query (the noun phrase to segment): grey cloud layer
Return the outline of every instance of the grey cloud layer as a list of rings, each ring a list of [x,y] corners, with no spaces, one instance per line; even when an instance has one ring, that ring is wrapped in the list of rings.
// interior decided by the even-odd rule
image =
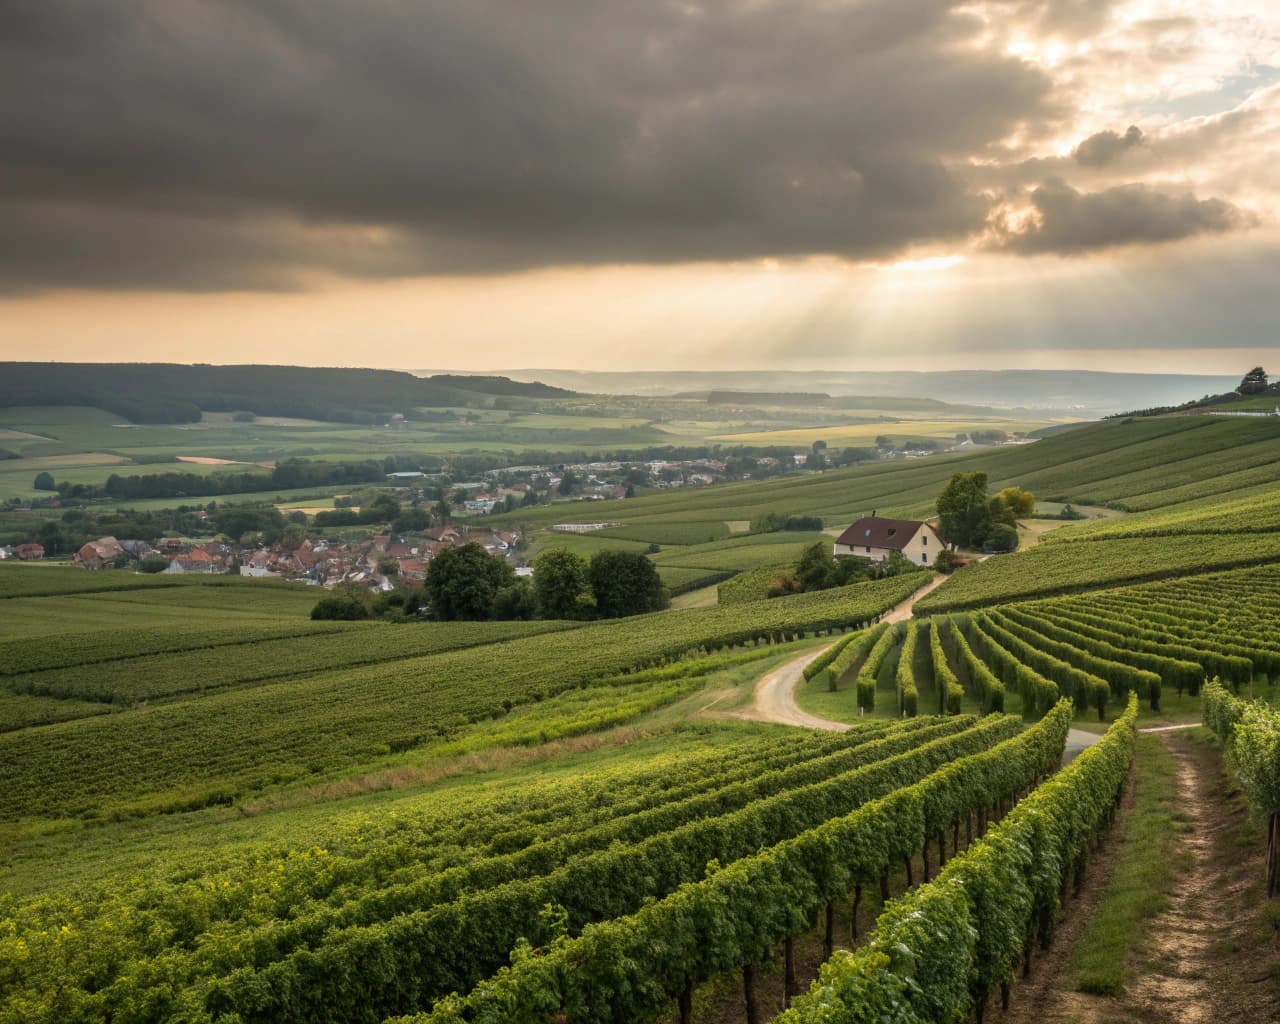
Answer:
[[[1081,193],[1059,179],[1052,179],[1033,191],[1030,199],[1037,215],[1036,225],[1005,235],[1000,247],[1026,254],[1055,252],[1065,254],[1089,252],[1127,244],[1168,242],[1203,234],[1221,233],[1240,227],[1251,226],[1252,219],[1232,205],[1217,199],[1198,200],[1192,193],[1170,194],[1142,184],[1121,185],[1095,193]]]
[[[1131,125],[1122,136],[1111,129],[1096,133],[1085,140],[1074,150],[1074,158],[1079,164],[1089,167],[1104,167],[1114,162],[1130,149],[1141,144],[1143,133],[1137,125]]]
[[[1013,131],[1044,137],[1065,114],[1041,70],[971,44],[983,29],[959,0],[716,3],[585,0],[439,0],[417,3],[262,0],[258,2],[10,0],[0,12],[0,287],[282,288],[313,270],[372,277],[586,263],[659,262],[820,254],[862,259],[889,257],[913,245],[963,241],[981,234],[999,200],[952,168],[998,148]],[[1088,248],[1076,239],[1098,234],[1092,204],[1050,194],[1044,227],[1011,247],[1026,252]],[[1169,214],[1145,193],[1117,192],[1107,201],[1142,242],[1182,237],[1151,226]],[[1106,2],[1015,4],[1028,17],[1084,30],[1105,20]],[[1171,219],[1231,226],[1228,211],[1193,205]]]

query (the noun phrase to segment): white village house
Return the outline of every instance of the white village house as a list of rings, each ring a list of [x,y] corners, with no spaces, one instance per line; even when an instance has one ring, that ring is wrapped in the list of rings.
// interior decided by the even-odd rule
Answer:
[[[928,566],[946,546],[936,531],[928,522],[882,518],[873,514],[856,521],[837,538],[834,548],[835,556],[857,556],[880,562],[887,560],[892,552],[898,552],[911,562]]]

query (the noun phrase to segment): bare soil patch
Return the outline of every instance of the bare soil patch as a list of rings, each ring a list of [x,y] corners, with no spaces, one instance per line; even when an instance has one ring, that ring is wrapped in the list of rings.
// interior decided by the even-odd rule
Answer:
[[[196,456],[177,456],[176,461],[202,465],[235,465],[240,464],[233,460],[212,457]]]

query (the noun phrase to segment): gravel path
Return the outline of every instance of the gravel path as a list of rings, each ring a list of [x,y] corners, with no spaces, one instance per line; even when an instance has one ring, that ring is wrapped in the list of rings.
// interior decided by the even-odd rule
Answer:
[[[847,724],[821,718],[803,711],[796,703],[794,694],[805,667],[832,645],[828,644],[783,664],[762,676],[757,682],[751,707],[740,713],[740,717],[763,721],[834,731],[846,731],[851,727]],[[914,603],[941,585],[948,577],[939,573],[931,581],[884,615],[880,621],[901,622],[911,617]]]
[[[832,645],[828,644],[781,665],[762,676],[756,683],[752,705],[736,716],[755,720],[832,731],[848,731],[850,725],[809,714],[799,707],[795,699],[795,691],[803,676],[803,670]],[[926,585],[884,615],[881,621],[894,623],[910,619],[915,602],[934,590],[948,578],[939,574]],[[1100,736],[1083,730],[1071,729],[1068,734],[1063,760],[1064,765],[1086,747],[1096,742]]]

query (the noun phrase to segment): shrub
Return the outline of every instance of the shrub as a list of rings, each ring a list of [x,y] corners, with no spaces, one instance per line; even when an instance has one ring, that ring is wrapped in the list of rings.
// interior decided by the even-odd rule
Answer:
[[[939,552],[934,561],[933,566],[934,570],[941,573],[948,574],[952,573],[957,567],[959,556],[953,551],[949,549],[944,549]]]
[[[1004,523],[998,523],[993,525],[987,535],[983,544],[983,552],[996,553],[1014,552],[1018,546],[1018,537],[1016,528]]]
[[[371,618],[373,613],[373,600],[369,592],[357,587],[349,586],[339,586],[330,594],[320,600],[312,610],[311,620],[359,620]]]

